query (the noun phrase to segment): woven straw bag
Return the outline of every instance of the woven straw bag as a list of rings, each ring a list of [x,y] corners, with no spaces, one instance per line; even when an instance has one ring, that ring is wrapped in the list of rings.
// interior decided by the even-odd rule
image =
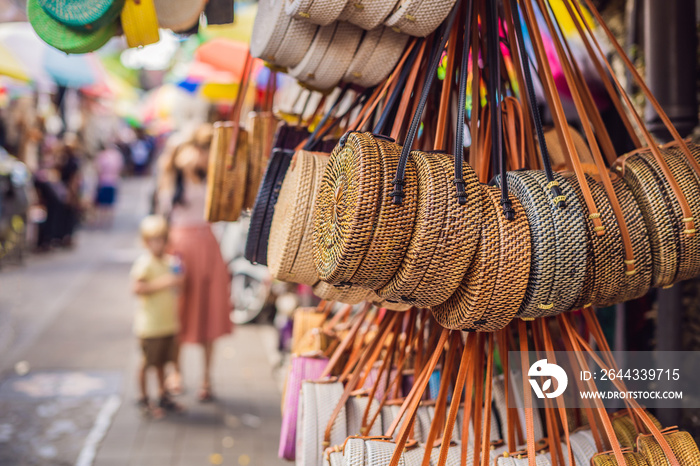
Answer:
[[[398,32],[420,37],[425,37],[431,33],[445,20],[455,4],[456,0],[402,0],[397,6],[393,13],[387,18],[384,24]]]
[[[313,217],[317,189],[328,159],[328,155],[301,150],[296,153],[282,185],[271,226],[268,253],[268,265],[273,278],[305,284],[312,286],[319,281],[313,259],[311,238]]]
[[[597,454],[597,450],[595,444],[591,435],[590,430],[581,430],[570,435],[570,442],[572,450],[574,454],[577,465],[588,466],[591,464],[591,458]]]
[[[159,39],[158,19],[153,0],[126,0],[121,15],[121,24],[129,47],[137,47],[157,43]]]
[[[369,31],[379,27],[393,11],[396,4],[396,0],[382,1],[360,0],[348,0],[338,19],[341,21],[347,21]]]
[[[586,269],[586,276],[581,294],[572,307],[576,309],[593,305],[600,306],[604,303],[612,303],[619,294],[625,277],[626,266],[618,259],[623,256],[623,246],[621,233],[609,200],[602,185],[595,182],[588,174],[586,180],[600,214],[605,230],[605,235],[601,237],[596,234],[595,226],[590,218],[587,219],[588,251]],[[571,172],[562,174],[569,182],[578,195],[582,197],[577,176]]]
[[[252,209],[264,174],[265,167],[267,167],[271,151],[271,145],[277,126],[278,120],[272,112],[253,112],[249,115],[247,127],[250,128],[250,155],[247,173],[245,198],[244,203],[244,209]]]
[[[331,154],[319,192],[314,217],[314,258],[320,279],[332,284],[349,283],[362,262],[371,242],[380,204],[381,186],[382,181],[376,174],[382,173],[382,165],[378,147],[373,138],[365,134],[352,132],[341,140]]]
[[[366,32],[342,80],[364,87],[371,87],[380,83],[393,71],[401,56],[408,40],[408,36],[397,33],[388,27],[380,27]],[[378,5],[382,2],[372,2]]]
[[[596,455],[591,458],[591,466],[620,466],[617,461],[613,453],[604,452]],[[630,452],[623,452],[623,456],[625,460],[625,466],[650,466],[645,459],[640,453]]]
[[[206,0],[152,0],[154,1],[160,27],[170,29],[176,32],[186,31],[198,23],[200,15],[204,9],[206,4]]]
[[[612,425],[616,436],[620,444],[624,448],[634,449],[636,445],[636,440],[638,436],[637,430],[629,415],[625,411],[621,411],[612,417]],[[663,429],[660,423],[651,413],[645,413],[659,430]]]
[[[668,443],[681,466],[690,466],[700,464],[700,452],[696,443],[692,436],[688,432],[682,431],[672,431],[674,432],[664,433],[664,437]],[[639,452],[646,460],[649,466],[665,466],[670,464],[658,442],[651,434],[647,435],[640,435],[637,440],[637,448]]]
[[[276,204],[285,175],[291,162],[295,147],[308,137],[309,133],[305,128],[294,127],[284,124],[278,128],[273,147],[266,170],[259,188],[251,214],[251,218],[245,250],[245,258],[252,262],[267,265],[267,253],[270,230]]]
[[[649,237],[642,213],[628,185],[620,178],[611,173],[612,182],[614,190],[620,204],[624,219],[629,231],[635,256],[635,273],[621,275],[619,293],[608,301],[600,299],[594,304],[601,307],[638,298],[646,294],[651,286],[652,276],[652,258]],[[606,224],[607,234],[615,233],[613,227]]]
[[[466,330],[495,331],[506,326],[518,311],[526,292],[530,270],[531,256],[531,242],[529,225],[522,206],[516,198],[511,202],[516,215],[513,221],[507,221],[500,211],[501,191],[495,187],[482,186],[484,197],[481,225],[481,239],[475,256],[464,278],[455,293],[444,303],[432,308],[433,315],[442,326],[453,329]]]
[[[626,155],[617,160],[615,166],[631,189],[644,217],[650,239],[653,271],[652,286],[669,286],[677,281],[696,276],[700,272],[698,263],[699,259],[700,241],[698,237],[687,235],[678,219],[683,217],[679,203],[675,201],[670,184],[663,175],[660,168],[648,149],[644,149]],[[698,196],[698,183],[690,169],[678,155],[666,148],[661,148],[665,160],[686,197],[695,218],[700,210],[700,200]]]
[[[231,122],[219,122],[214,125],[214,135],[210,151],[210,157],[207,184],[207,194],[205,208],[205,217],[209,222],[222,221],[234,221],[238,219],[242,211],[245,194],[245,182],[249,157],[248,150],[248,132],[239,129],[237,139],[234,146],[235,124]]]
[[[322,325],[326,320],[327,315],[323,312],[318,312],[317,308],[312,307],[306,308],[299,308],[294,311],[291,350],[292,354],[303,354],[316,351],[323,351],[325,345],[326,335],[321,330]],[[309,342],[313,342],[310,347]]]
[[[377,436],[382,435],[381,425],[382,427],[381,412],[379,414],[375,422],[367,432],[362,432],[362,418],[369,403],[371,405],[369,411],[368,417],[370,420],[379,409],[379,403],[375,397],[371,399],[366,395],[357,395],[349,398],[346,403],[347,431],[347,435],[362,435]]]
[[[465,164],[462,171],[467,199],[466,205],[460,205],[451,195],[454,189],[451,182],[454,177],[453,158],[444,154],[413,151],[411,157],[417,169],[418,207],[415,224],[407,252],[399,269],[387,284],[377,291],[378,295],[387,300],[394,300],[419,306],[433,306],[443,303],[455,292],[464,277],[477,249],[480,233],[480,223],[473,220],[481,217],[482,205],[482,192],[475,173],[471,167]]]
[[[323,381],[302,381],[297,428],[296,464],[301,466],[312,465],[322,464],[324,448],[322,447],[325,427],[329,422],[334,409],[343,394],[343,385],[339,382]],[[331,445],[341,444],[347,436],[346,431],[347,422],[345,406],[343,406],[335,420],[331,432]]]
[[[103,27],[88,31],[74,29],[51,17],[41,6],[38,0],[27,0],[27,17],[37,35],[48,44],[64,52],[77,54],[90,52],[100,48],[117,33],[116,23],[113,21],[104,25]]]
[[[285,10],[286,14],[296,19],[303,20],[322,26],[328,25],[336,21],[339,17],[344,9],[346,4],[345,0],[290,0],[285,6]]]
[[[496,466],[529,466],[529,461],[526,452],[520,452],[515,454],[506,456],[502,456],[497,459]],[[536,466],[552,466],[550,452],[537,454],[535,458],[535,462]]]
[[[318,28],[315,24],[297,20],[287,15],[284,11],[284,1],[276,0],[261,0],[258,7],[259,11],[265,14],[257,14],[254,23],[250,46],[251,55],[281,67],[294,67],[301,61],[310,45]]]
[[[290,367],[285,386],[279,448],[278,457],[290,460],[294,460],[296,451],[296,435],[299,401],[302,382],[305,380],[316,380],[322,374],[328,363],[328,359],[316,357],[294,356],[291,362]]]
[[[359,28],[348,23],[339,22],[320,28],[302,60],[287,73],[313,88],[323,90],[331,89],[338,84],[345,74],[351,63],[362,38],[363,31]]]
[[[40,5],[46,13],[54,19],[72,28],[89,31],[97,29],[114,22],[119,15],[124,5],[124,0],[95,0],[87,1],[65,0],[39,0]]]

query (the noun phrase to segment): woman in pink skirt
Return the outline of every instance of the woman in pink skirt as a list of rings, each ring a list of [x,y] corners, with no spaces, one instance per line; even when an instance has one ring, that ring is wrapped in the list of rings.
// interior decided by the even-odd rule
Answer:
[[[201,401],[209,401],[213,398],[211,386],[211,367],[215,339],[232,332],[233,325],[230,316],[230,277],[220,251],[219,245],[209,225],[204,219],[207,161],[212,133],[211,125],[202,125],[195,133],[191,140],[165,151],[161,160],[161,182],[159,188],[159,209],[169,216],[171,226],[169,240],[172,252],[181,259],[185,278],[180,299],[180,328],[179,340],[181,344],[202,344],[204,351],[204,364],[202,384],[198,396]],[[170,378],[170,389],[176,393],[182,391],[180,363]]]

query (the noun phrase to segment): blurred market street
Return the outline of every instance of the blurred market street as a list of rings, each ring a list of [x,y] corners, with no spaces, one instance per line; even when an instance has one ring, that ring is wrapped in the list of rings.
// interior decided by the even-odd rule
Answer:
[[[195,399],[199,369],[197,349],[185,348],[184,359],[185,393],[177,399],[188,408],[186,413],[155,421],[143,418],[135,406],[136,394],[135,372],[139,356],[137,343],[132,332],[134,301],[130,290],[129,269],[140,250],[137,232],[138,222],[146,213],[151,184],[146,178],[124,180],[117,208],[114,226],[111,230],[80,230],[75,249],[28,257],[25,266],[7,266],[0,270],[0,464],[4,466],[21,465],[209,465],[265,465],[284,464],[277,458],[280,418],[280,398],[276,331],[268,325],[238,326],[233,335],[217,341],[213,386],[216,400],[205,405]]]

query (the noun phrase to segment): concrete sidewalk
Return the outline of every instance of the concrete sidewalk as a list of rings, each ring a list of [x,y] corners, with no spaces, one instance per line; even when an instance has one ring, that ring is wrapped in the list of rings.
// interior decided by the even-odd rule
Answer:
[[[88,465],[152,466],[225,464],[230,465],[272,465],[284,463],[276,458],[280,421],[280,394],[276,330],[268,326],[239,326],[232,336],[219,340],[214,363],[214,390],[218,401],[205,405],[195,401],[201,366],[199,348],[184,347],[185,394],[178,400],[189,408],[185,414],[156,421],[143,419],[135,408],[136,390],[135,370],[140,355],[131,329],[134,305],[127,273],[140,248],[137,233],[138,222],[146,212],[150,188],[148,180],[127,180],[121,190],[115,227],[109,231],[81,231],[76,249],[30,257],[25,267],[9,267],[0,271],[0,462],[3,466],[26,465]]]

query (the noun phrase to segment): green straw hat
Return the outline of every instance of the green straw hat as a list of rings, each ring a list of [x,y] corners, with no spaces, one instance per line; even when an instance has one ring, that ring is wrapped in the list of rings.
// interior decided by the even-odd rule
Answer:
[[[119,15],[124,5],[124,0],[39,0],[38,2],[45,12],[55,20],[69,27],[82,30],[92,31],[114,22]]]
[[[67,26],[49,16],[39,3],[40,0],[28,0],[27,5],[27,16],[35,31],[40,38],[50,45],[66,53],[87,53],[95,50],[101,47],[112,37],[116,34],[117,30],[116,22],[111,22],[100,28],[90,31],[80,31]]]

